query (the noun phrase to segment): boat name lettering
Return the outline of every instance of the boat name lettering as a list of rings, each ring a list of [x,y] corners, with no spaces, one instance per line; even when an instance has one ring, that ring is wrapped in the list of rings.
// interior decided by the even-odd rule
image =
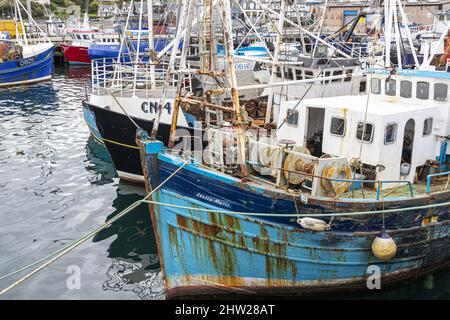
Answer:
[[[36,60],[36,58],[35,57],[31,57],[29,58],[23,59],[19,61],[19,66],[21,66],[21,67],[29,65],[35,62]]]
[[[201,193],[197,193],[196,196],[197,197],[201,199],[218,205],[228,207],[226,208],[231,208],[230,204],[227,202],[220,199],[215,198]]]
[[[235,65],[235,69],[238,70],[248,70],[252,69],[252,63],[238,63],[236,64]]]
[[[141,108],[144,113],[157,113],[159,102],[153,101],[147,102],[147,101],[142,103]],[[171,102],[167,102],[164,106],[163,109],[166,109],[169,115],[170,114],[171,114],[172,109],[172,105]]]
[[[295,57],[296,56],[286,55],[280,55],[280,60],[283,61],[296,61],[299,59]]]

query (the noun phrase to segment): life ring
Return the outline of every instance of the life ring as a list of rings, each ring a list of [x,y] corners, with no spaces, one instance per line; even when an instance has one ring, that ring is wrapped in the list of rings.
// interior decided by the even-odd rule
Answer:
[[[346,164],[339,165],[337,168],[331,164],[326,166],[322,172],[322,177],[326,179],[321,179],[321,184],[324,189],[329,192],[333,192],[337,195],[347,192],[349,188],[351,183],[348,181],[335,181],[331,179],[340,179],[351,180],[351,168]]]

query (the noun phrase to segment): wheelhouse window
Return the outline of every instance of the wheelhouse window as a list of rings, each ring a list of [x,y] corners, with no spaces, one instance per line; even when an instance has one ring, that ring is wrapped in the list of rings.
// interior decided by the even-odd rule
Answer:
[[[359,92],[361,93],[366,92],[366,83],[367,85],[366,80],[365,82],[364,80],[360,82],[359,87]]]
[[[344,118],[336,117],[332,117],[331,120],[330,132],[334,135],[343,137],[345,134],[345,120]]]
[[[281,68],[279,67],[277,67],[276,75],[278,78],[282,78]]]
[[[330,77],[331,73],[330,71],[326,71],[324,74],[324,78],[329,77]],[[330,83],[330,80],[325,80],[321,82],[327,84]]]
[[[343,74],[343,71],[341,70],[337,70],[339,71],[334,71],[333,74],[333,76],[339,76]],[[342,80],[340,79],[333,79],[332,82],[339,82]]]
[[[287,79],[289,80],[293,80],[294,78],[293,74],[293,70],[291,68],[287,68]]]
[[[389,96],[395,96],[396,94],[396,80],[392,79],[385,81],[385,94]]]
[[[298,124],[298,111],[292,109],[288,109],[287,115],[287,119],[286,121],[288,125],[297,126]]]
[[[373,124],[366,122],[367,123],[362,122],[358,122],[357,129],[356,138],[357,140],[366,142],[371,143],[373,139],[374,129],[374,128]]]
[[[351,81],[353,71],[352,69],[348,69],[347,71],[346,69],[346,77],[344,78],[344,82],[348,82]]]
[[[372,78],[371,83],[371,93],[374,94],[380,94],[381,92],[381,81],[380,79]]]
[[[426,118],[424,122],[423,132],[423,136],[427,136],[431,134],[432,130],[433,120],[433,118]]]
[[[302,75],[302,70],[298,69],[295,70],[296,78],[297,80],[301,80],[303,78]]]
[[[434,86],[434,100],[440,102],[446,102],[447,100],[447,96],[448,88],[447,84],[441,83],[436,83]]]
[[[412,83],[411,81],[403,80],[400,83],[400,96],[404,98],[411,98],[412,94]]]
[[[306,79],[311,78],[313,78],[313,72],[311,71],[306,71],[304,72],[305,76]]]
[[[396,140],[397,128],[397,124],[393,123],[392,124],[388,124],[386,127],[385,132],[384,144],[393,144]]]
[[[419,81],[421,82],[417,82],[416,94],[416,98],[423,100],[425,100],[429,99],[429,83],[427,82]]]
[[[259,71],[263,70],[262,66],[264,65],[260,62],[256,62],[254,67],[253,71]]]

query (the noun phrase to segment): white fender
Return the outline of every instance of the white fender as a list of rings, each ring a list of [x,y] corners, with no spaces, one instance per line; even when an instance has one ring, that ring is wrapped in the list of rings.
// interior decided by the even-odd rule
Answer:
[[[303,218],[298,218],[297,223],[301,225],[304,229],[306,229],[318,232],[322,232],[330,229],[330,227],[325,221],[318,219],[307,217]]]

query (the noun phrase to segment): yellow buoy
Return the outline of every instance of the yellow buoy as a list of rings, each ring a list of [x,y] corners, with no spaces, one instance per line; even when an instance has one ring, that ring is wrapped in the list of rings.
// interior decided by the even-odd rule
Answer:
[[[375,256],[379,259],[384,261],[388,261],[395,257],[397,251],[397,247],[395,242],[393,238],[390,237],[387,233],[383,231],[381,234],[376,237],[372,243],[372,251]]]

